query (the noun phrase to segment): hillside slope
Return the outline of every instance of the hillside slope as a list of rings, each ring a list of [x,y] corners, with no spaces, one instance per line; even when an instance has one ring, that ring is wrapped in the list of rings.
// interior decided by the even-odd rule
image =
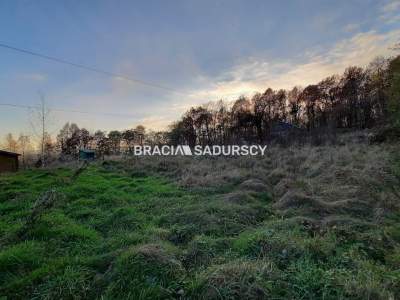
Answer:
[[[297,149],[270,148],[265,158],[225,158],[206,159],[184,158],[153,158],[96,163],[78,172],[72,167],[25,171],[19,173],[0,176],[0,250],[0,295],[10,299],[150,299],[159,298],[222,299],[305,299],[368,299],[387,299],[400,297],[400,235],[399,190],[400,160],[395,155],[396,146],[373,146],[360,143],[350,143],[340,146],[305,147]]]

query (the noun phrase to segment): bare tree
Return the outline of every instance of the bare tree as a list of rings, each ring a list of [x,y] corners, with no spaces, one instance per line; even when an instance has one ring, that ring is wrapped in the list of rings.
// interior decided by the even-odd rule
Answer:
[[[36,136],[38,137],[41,156],[40,160],[41,160],[40,164],[43,169],[46,165],[46,140],[48,137],[48,127],[49,123],[50,111],[46,104],[45,97],[43,93],[39,92],[40,101],[37,107],[33,108],[31,116],[31,126]]]
[[[113,153],[115,154],[119,154],[122,137],[122,133],[116,130],[115,130],[108,132],[108,137],[109,141],[111,144]]]
[[[22,164],[25,168],[26,163],[25,159],[26,155],[26,152],[30,145],[30,139],[28,135],[25,135],[21,133],[18,139],[19,148],[21,152],[22,156]]]
[[[126,130],[122,133],[122,138],[127,146],[128,152],[131,152],[132,150],[133,145],[136,137],[136,133],[134,130],[130,129]]]

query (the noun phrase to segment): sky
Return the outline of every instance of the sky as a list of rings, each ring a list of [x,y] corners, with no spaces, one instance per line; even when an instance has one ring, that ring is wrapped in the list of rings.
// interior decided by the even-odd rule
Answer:
[[[99,129],[107,131],[131,128],[139,124],[157,130],[165,128],[191,106],[221,99],[228,100],[262,91],[269,87],[277,89],[315,83],[327,76],[341,73],[350,65],[365,66],[378,55],[387,57],[397,54],[389,48],[400,41],[400,0],[304,0],[278,1],[256,0],[148,0],[144,1],[100,0],[78,1],[0,0],[0,43],[29,50],[91,67],[168,87],[174,92],[139,84],[119,77],[111,77],[21,53],[0,47],[0,102],[21,105],[37,105],[42,94],[50,110],[48,131],[54,135],[65,122],[73,122],[92,131]],[[0,106],[0,138],[9,132],[15,134],[32,134],[32,114],[28,109]],[[87,111],[92,113],[61,112],[54,109]]]

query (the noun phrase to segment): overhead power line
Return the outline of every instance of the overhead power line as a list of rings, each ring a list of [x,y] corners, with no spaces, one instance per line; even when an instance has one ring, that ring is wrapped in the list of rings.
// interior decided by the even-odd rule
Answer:
[[[76,63],[63,59],[43,54],[29,50],[15,47],[4,43],[0,43],[0,47],[15,51],[21,53],[42,58],[51,61],[71,66],[93,72],[108,76],[125,79],[126,80],[143,85],[155,88],[166,90],[170,92],[176,93],[184,95],[191,95],[160,84],[138,79],[122,74],[115,73],[84,65]]]
[[[76,110],[72,110],[57,108],[53,108],[49,107],[50,111],[63,112],[77,113],[88,114],[101,115],[108,116],[123,117],[132,118],[136,118],[141,116],[130,114],[111,113],[101,112],[86,111]],[[7,103],[0,103],[0,106],[5,106],[18,108],[31,109],[39,109],[42,107],[31,105],[33,106],[27,105],[23,105]]]

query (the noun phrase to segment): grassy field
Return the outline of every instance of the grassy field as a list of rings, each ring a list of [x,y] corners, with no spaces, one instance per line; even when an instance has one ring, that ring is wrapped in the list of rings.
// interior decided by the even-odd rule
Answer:
[[[400,217],[396,187],[400,173],[399,160],[391,154],[386,166],[376,166],[389,177],[372,168],[372,175],[358,180],[355,172],[367,172],[373,163],[382,163],[382,149],[367,150],[360,148],[333,150],[331,155],[318,156],[320,149],[298,151],[277,163],[273,162],[281,153],[269,153],[268,158],[261,160],[190,160],[129,161],[94,163],[79,172],[73,167],[63,167],[46,170],[31,170],[0,176],[0,299],[166,299],[170,298],[193,299],[394,299],[400,297]],[[356,192],[350,187],[357,187],[359,202],[349,196]],[[351,175],[345,159],[350,159],[354,165]],[[293,156],[306,156],[298,166]],[[329,157],[329,167],[323,163],[320,157]],[[368,195],[359,192],[369,186]]]

